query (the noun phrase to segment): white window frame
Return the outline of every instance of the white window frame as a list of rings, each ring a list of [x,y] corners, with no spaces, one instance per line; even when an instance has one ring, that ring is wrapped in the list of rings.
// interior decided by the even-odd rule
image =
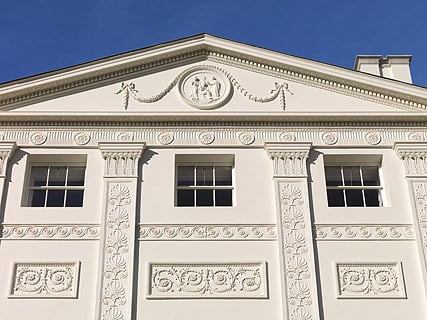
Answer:
[[[174,193],[175,191],[174,203],[175,207],[180,208],[229,208],[235,206],[235,178],[234,155],[224,155],[220,154],[204,155],[195,154],[191,155],[186,154],[184,155],[176,155],[175,172],[175,178]],[[213,167],[213,184],[210,186],[204,186],[196,185],[196,167],[208,166]],[[232,172],[232,182],[230,186],[215,186],[215,167],[230,167]],[[188,186],[178,186],[178,167],[185,167],[193,167],[194,185]],[[197,194],[196,190],[213,190],[214,195],[213,198],[213,206],[197,206]],[[231,195],[232,202],[230,206],[217,206],[215,203],[215,190],[231,190],[232,196]],[[194,190],[194,206],[178,206],[178,190]]]
[[[343,190],[344,206],[329,206],[329,201],[327,200],[328,208],[380,208],[386,206],[385,199],[384,180],[382,170],[382,159],[381,155],[351,155],[347,154],[345,155],[325,155],[324,168],[326,192],[326,196],[328,199],[328,190]],[[361,180],[361,186],[351,186],[345,185],[343,169],[345,167],[359,167]],[[361,167],[376,167],[378,171],[379,182],[379,186],[364,186],[364,184]],[[326,167],[340,167],[340,170],[342,182],[342,186],[328,186],[327,184]],[[347,206],[347,197],[346,190],[362,190],[363,206]],[[364,190],[377,190],[379,195],[379,206],[367,206],[365,196]]]
[[[84,206],[85,198],[85,193],[87,181],[87,166],[86,155],[76,155],[72,154],[68,155],[44,155],[32,155],[28,164],[26,176],[24,183],[24,187],[22,207],[35,208],[81,208]],[[48,167],[47,178],[51,167],[67,167],[66,177],[64,186],[30,186],[31,176],[33,167],[41,167],[43,166]],[[65,190],[63,205],[61,206],[46,206],[48,198],[46,194],[44,206],[31,206],[31,190]],[[67,186],[68,172],[68,167],[85,167],[84,186]],[[82,206],[66,206],[66,196],[67,190],[83,190],[83,199]],[[47,158],[52,159],[52,161],[42,161]]]

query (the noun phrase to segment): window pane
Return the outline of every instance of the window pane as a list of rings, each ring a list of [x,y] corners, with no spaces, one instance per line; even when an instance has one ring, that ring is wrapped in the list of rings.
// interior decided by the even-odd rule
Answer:
[[[377,207],[381,206],[381,203],[379,190],[364,190],[366,205],[368,207]]]
[[[362,170],[363,182],[365,186],[380,186],[378,171],[378,167],[373,166],[369,166],[367,167],[362,167]]]
[[[215,169],[215,185],[218,186],[231,186],[232,184],[232,167],[228,166],[216,166]]]
[[[49,207],[63,207],[64,205],[64,200],[65,190],[48,190],[47,198],[47,202],[46,206]]]
[[[327,190],[328,206],[331,207],[345,207],[344,196],[343,190]]]
[[[45,201],[46,190],[30,190],[29,198],[30,200],[30,206],[33,207],[44,207]]]
[[[196,190],[196,206],[213,206],[213,190]]]
[[[30,186],[46,186],[48,167],[46,166],[33,166],[31,169]]]
[[[348,167],[343,167],[344,183],[345,186],[361,186],[360,167],[358,166],[346,166]]]
[[[196,169],[196,185],[201,186],[212,186],[213,184],[213,167],[211,166],[197,166]]]
[[[83,194],[84,194],[83,190],[68,190],[67,193],[65,206],[68,207],[82,207],[83,203]]]
[[[194,190],[177,190],[177,206],[194,206]]]
[[[215,206],[232,206],[232,190],[215,190]]]
[[[85,171],[85,167],[78,167],[72,166],[68,168],[67,186],[84,186]]]
[[[329,186],[342,186],[341,167],[328,167],[330,166],[326,167],[325,166],[326,185]]]
[[[49,176],[48,185],[51,186],[65,186],[65,180],[67,167],[65,166],[50,166],[49,172]]]
[[[346,189],[345,191],[345,195],[347,204],[347,207],[362,207],[364,206],[363,199],[362,190],[350,190]]]
[[[180,186],[190,186],[194,185],[194,166],[179,166],[178,169],[178,178],[177,185]]]

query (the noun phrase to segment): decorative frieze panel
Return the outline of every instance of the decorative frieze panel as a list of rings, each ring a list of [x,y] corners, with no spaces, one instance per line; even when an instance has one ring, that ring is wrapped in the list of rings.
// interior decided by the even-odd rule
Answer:
[[[305,144],[295,144],[289,143],[285,144],[281,143],[266,143],[265,148],[270,158],[273,162],[273,169],[275,177],[303,177],[307,175],[306,164],[306,160],[308,157],[311,146],[309,143]]]
[[[214,298],[267,298],[267,280],[265,263],[252,263],[208,264],[204,263],[190,264],[172,264],[154,263],[150,265],[150,277],[149,290],[147,298],[165,298],[169,299],[174,298],[195,298],[199,299]]]
[[[139,240],[147,240],[151,241],[162,240],[223,240],[227,241],[236,240],[256,240],[254,241],[276,240],[277,238],[276,225],[151,225],[139,225]]]
[[[316,232],[316,241],[331,240],[335,241],[342,240],[348,241],[349,240],[415,240],[414,230],[412,225],[368,225],[370,224],[362,225],[319,225],[321,224],[315,226]]]
[[[351,263],[339,263],[336,265],[338,286],[338,298],[406,298],[406,292],[401,263]]]
[[[4,224],[0,226],[0,239],[3,240],[77,240],[98,240],[100,236],[100,225],[18,225]]]
[[[360,128],[361,123],[354,123],[354,129],[340,128],[340,123],[325,123],[330,131],[325,131],[325,127],[313,127],[313,124],[307,123],[294,124],[286,129],[278,128],[278,122],[240,122],[236,120],[231,127],[230,122],[209,122],[205,123],[193,121],[185,122],[175,122],[171,120],[163,124],[169,128],[160,128],[161,124],[159,121],[137,123],[133,122],[127,123],[120,123],[123,127],[110,127],[88,128],[87,123],[82,123],[79,129],[67,129],[64,125],[62,129],[60,121],[57,128],[44,132],[47,137],[43,144],[45,146],[94,147],[101,143],[124,143],[132,141],[143,141],[151,146],[177,145],[182,146],[201,144],[210,144],[218,146],[240,146],[244,145],[261,146],[270,141],[281,141],[289,143],[296,141],[311,141],[314,146],[351,146],[358,145],[371,147],[372,145],[391,146],[397,141],[402,141],[407,143],[416,142],[412,139],[424,139],[424,134],[422,130],[416,131],[398,127],[376,128],[376,132],[372,132],[367,128]],[[34,146],[31,137],[34,132],[29,122],[28,126],[22,124],[18,127],[8,126],[3,133],[3,140],[14,141],[20,146]],[[96,127],[96,122],[91,124]],[[364,125],[369,126],[369,122]]]
[[[76,298],[78,290],[79,270],[80,262],[67,262],[65,263],[15,263],[13,266],[13,278],[9,298]]]

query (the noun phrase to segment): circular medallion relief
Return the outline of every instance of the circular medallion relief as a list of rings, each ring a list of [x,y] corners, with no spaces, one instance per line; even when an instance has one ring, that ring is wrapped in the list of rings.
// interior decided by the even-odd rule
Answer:
[[[232,88],[228,79],[223,73],[213,67],[205,66],[196,66],[198,67],[191,68],[183,74],[179,81],[179,91],[184,101],[191,106],[196,108],[205,110],[217,108],[226,103],[230,97]]]

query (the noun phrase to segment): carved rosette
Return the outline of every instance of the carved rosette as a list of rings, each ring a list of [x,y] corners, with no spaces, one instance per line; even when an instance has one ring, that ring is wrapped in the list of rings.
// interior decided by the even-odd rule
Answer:
[[[74,133],[73,141],[78,145],[84,145],[88,144],[91,138],[89,134],[85,132],[79,132],[75,134]]]
[[[16,144],[13,142],[8,143],[4,142],[0,144],[0,177],[5,177],[6,173],[7,167],[8,162],[16,148]]]
[[[200,133],[198,138],[201,143],[205,145],[208,145],[213,143],[215,139],[215,134],[212,132],[207,131]]]
[[[119,319],[124,317],[127,313],[123,309],[131,299],[131,294],[124,281],[128,276],[130,266],[128,262],[132,253],[129,252],[130,236],[130,228],[129,211],[132,204],[131,193],[127,184],[123,183],[110,183],[108,186],[108,201],[106,223],[105,255],[104,259],[103,274],[102,309],[103,320],[110,319],[113,314]]]
[[[137,176],[139,158],[141,157],[145,144],[129,143],[100,143],[99,146],[101,150],[101,154],[105,161],[104,168],[104,177],[133,177]]]
[[[55,298],[75,298],[77,295],[77,287],[79,267],[79,262],[72,262],[68,263],[15,263],[14,268],[14,273],[12,286],[10,294],[10,298],[25,298],[40,298],[44,297]]]
[[[401,263],[385,263],[365,264],[343,263],[337,264],[338,288],[338,298],[406,298],[406,294],[401,267]]]
[[[337,143],[338,141],[338,136],[337,132],[326,132],[322,134],[322,140],[325,144],[329,145],[333,145]]]
[[[282,249],[284,252],[286,283],[288,299],[288,311],[291,319],[300,319],[297,317],[304,314],[304,319],[313,319],[312,311],[313,295],[310,282],[312,276],[308,262],[311,257],[307,235],[310,229],[304,216],[304,210],[305,201],[301,190],[297,183],[281,183],[279,186],[280,208],[280,222],[283,240],[283,245]]]
[[[255,140],[255,134],[252,132],[243,132],[239,134],[239,140],[242,144],[247,145],[253,144]]]
[[[150,291],[147,298],[196,298],[200,299],[209,298],[267,298],[266,281],[265,263],[241,263],[237,264],[150,264]]]
[[[164,145],[168,145],[172,143],[174,140],[174,133],[172,132],[161,132],[158,136],[158,138],[157,138],[159,142],[160,143]]]
[[[117,135],[117,140],[125,142],[130,142],[134,140],[134,136],[133,133],[129,132],[122,132]]]
[[[47,134],[44,132],[35,132],[30,135],[30,140],[32,144],[37,145],[41,145],[45,143],[47,139]]]
[[[311,146],[311,144],[304,144],[282,143],[266,143],[265,148],[270,158],[273,162],[273,169],[275,177],[305,177],[307,174],[306,165],[306,161],[308,157]]]
[[[382,135],[378,132],[369,132],[365,134],[365,141],[370,144],[372,145],[376,145],[380,143],[382,139],[381,136]]]
[[[295,141],[296,137],[296,134],[293,132],[282,132],[279,137],[280,141],[287,142],[291,142]]]

